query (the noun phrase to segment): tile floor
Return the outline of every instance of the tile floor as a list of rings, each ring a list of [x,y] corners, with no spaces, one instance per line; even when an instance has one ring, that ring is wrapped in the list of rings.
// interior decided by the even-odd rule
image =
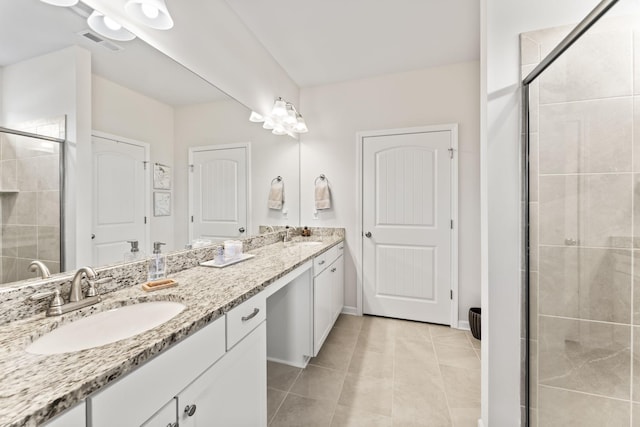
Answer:
[[[469,332],[461,331],[442,326],[369,316],[360,317],[341,315],[319,353],[304,370],[268,361],[268,414],[270,427],[299,426],[347,426],[386,427],[390,426],[461,427],[476,427],[480,412],[480,341],[474,339]]]

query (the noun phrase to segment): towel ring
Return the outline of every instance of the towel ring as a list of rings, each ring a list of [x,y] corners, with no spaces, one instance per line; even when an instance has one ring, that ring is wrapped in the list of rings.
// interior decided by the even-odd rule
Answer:
[[[277,182],[281,182],[282,181],[282,177],[280,176],[278,176],[272,180],[271,183],[272,184],[277,181]]]
[[[318,180],[322,180],[322,181],[326,180],[326,176],[323,174],[319,175],[314,181],[314,185],[317,184]]]

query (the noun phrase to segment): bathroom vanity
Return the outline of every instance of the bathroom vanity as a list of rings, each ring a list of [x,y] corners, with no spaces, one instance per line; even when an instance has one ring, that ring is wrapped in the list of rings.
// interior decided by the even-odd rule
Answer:
[[[103,295],[103,302],[83,312],[52,318],[40,314],[0,326],[0,341],[4,350],[0,356],[0,371],[6,374],[2,381],[5,393],[0,408],[0,424],[13,426],[44,425],[55,427],[133,425],[155,426],[238,425],[266,425],[266,364],[267,358],[303,367],[318,352],[342,308],[343,280],[343,233],[323,237],[313,244],[303,241],[270,243],[250,251],[257,256],[249,260],[220,270],[199,266],[188,268],[171,275],[180,286],[147,294],[136,284]],[[24,349],[30,342],[52,329],[91,314],[124,305],[162,300],[180,302],[187,308],[166,323],[133,337],[98,347],[71,353],[43,355],[28,354]]]

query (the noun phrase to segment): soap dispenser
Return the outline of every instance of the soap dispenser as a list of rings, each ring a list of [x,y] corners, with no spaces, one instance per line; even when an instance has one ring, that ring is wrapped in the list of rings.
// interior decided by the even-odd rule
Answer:
[[[166,255],[161,253],[161,245],[165,245],[165,243],[157,241],[153,243],[153,254],[151,258],[149,263],[148,274],[148,280],[155,280],[163,278],[166,276]]]
[[[130,251],[124,254],[124,262],[127,263],[139,261],[143,259],[144,255],[139,249],[139,243],[137,240],[127,241],[131,246]]]

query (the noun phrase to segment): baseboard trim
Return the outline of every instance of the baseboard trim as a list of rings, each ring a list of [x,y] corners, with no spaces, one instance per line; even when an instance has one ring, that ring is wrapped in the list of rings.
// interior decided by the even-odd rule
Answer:
[[[277,363],[304,369],[308,364],[311,358],[307,356],[303,356],[304,361],[300,362],[297,362],[270,357],[267,357],[267,361],[275,362]]]
[[[470,325],[468,321],[463,320],[459,320],[458,323],[458,328],[456,329],[465,330],[470,330]]]
[[[357,316],[358,314],[357,309],[356,307],[344,306],[341,313],[344,314]]]

